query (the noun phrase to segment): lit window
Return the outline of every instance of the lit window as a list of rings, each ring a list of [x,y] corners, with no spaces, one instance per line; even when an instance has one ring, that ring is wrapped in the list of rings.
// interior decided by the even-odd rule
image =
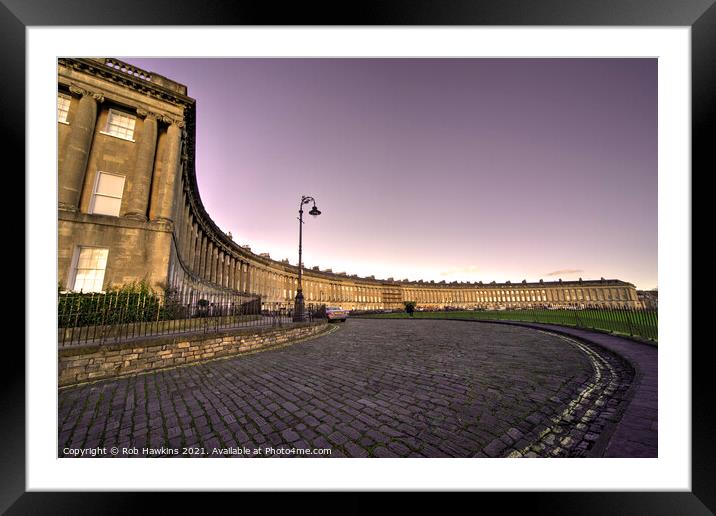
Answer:
[[[133,141],[133,136],[136,119],[134,116],[118,111],[110,109],[105,130],[105,134],[107,134],[128,140]]]
[[[101,292],[102,288],[107,261],[108,249],[95,248],[91,247],[81,247],[79,249],[75,271],[73,290],[77,292]]]
[[[57,99],[57,114],[59,123],[68,123],[68,115],[70,104],[70,97],[67,95],[59,93]]]
[[[119,216],[125,178],[124,176],[99,172],[90,207],[90,213],[97,214],[115,216]]]

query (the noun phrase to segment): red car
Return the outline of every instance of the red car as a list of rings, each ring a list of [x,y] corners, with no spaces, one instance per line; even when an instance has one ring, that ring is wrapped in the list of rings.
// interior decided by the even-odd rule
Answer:
[[[345,322],[349,314],[348,310],[344,310],[339,307],[326,307],[326,314],[328,321],[335,320],[339,320]]]

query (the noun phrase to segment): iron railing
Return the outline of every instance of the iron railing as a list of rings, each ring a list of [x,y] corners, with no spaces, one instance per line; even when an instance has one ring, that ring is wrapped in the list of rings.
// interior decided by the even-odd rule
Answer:
[[[245,327],[262,327],[281,326],[294,324],[290,310],[261,310],[261,297],[248,295],[217,298],[213,301],[202,300],[187,305],[147,293],[112,292],[95,294],[60,294],[58,301],[58,347],[97,345],[119,343],[154,336],[188,333],[213,333]],[[306,322],[313,322],[313,313],[306,312]]]

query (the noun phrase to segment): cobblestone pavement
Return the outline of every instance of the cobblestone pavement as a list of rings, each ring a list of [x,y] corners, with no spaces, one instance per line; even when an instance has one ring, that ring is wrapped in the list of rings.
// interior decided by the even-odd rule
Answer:
[[[545,331],[513,326],[453,321],[352,319],[331,334],[279,349],[148,374],[59,390],[59,456],[98,455],[115,456],[301,456],[306,449],[324,457],[328,448],[332,457],[536,457],[601,456],[625,408],[634,371],[625,362],[601,348]]]

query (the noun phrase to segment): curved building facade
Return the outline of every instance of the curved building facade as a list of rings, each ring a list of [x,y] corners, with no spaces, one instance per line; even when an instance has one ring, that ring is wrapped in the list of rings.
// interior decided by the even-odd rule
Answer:
[[[194,165],[196,100],[189,98],[186,86],[114,59],[60,58],[58,64],[58,282],[62,290],[90,292],[142,280],[188,304],[203,299],[216,302],[245,294],[260,295],[265,309],[290,308],[296,295],[298,267],[253,253],[249,247],[238,245],[211,220],[199,197]],[[303,269],[303,290],[307,306],[322,304],[369,310],[401,308],[406,300],[427,308],[478,308],[593,305],[613,307],[640,307],[634,285],[615,279],[546,282],[496,283],[433,282],[367,278],[313,268]]]

